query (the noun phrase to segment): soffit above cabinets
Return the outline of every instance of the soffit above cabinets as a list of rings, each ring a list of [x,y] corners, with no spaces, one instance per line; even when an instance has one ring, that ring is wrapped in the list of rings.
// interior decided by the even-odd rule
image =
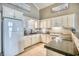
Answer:
[[[36,8],[40,9],[39,10],[47,7],[54,4],[55,3],[33,3],[36,7]]]

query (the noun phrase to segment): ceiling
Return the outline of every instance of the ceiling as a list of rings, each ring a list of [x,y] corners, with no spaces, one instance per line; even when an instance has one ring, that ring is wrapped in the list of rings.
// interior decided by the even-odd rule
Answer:
[[[33,3],[36,7],[36,8],[40,9],[39,10],[49,6],[55,3]]]

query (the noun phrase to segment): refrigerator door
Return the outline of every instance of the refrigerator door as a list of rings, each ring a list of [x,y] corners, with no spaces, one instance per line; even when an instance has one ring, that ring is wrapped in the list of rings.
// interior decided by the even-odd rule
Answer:
[[[23,35],[23,27],[22,29],[23,25],[22,27],[22,22],[18,20],[16,20],[5,18],[3,24],[3,47],[4,55],[7,56],[13,56],[18,54],[18,52],[19,54],[21,50],[20,47],[21,49],[20,42]]]
[[[1,53],[1,12],[0,14],[0,55]]]

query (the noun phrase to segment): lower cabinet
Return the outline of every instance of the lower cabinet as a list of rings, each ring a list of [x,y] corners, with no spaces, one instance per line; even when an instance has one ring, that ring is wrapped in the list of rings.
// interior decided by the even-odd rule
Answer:
[[[47,43],[51,41],[50,35],[48,34],[37,34],[33,35],[28,35],[23,37],[23,40],[24,44],[23,42],[24,48],[25,48],[35,44],[40,42]]]
[[[50,35],[48,33],[47,36],[46,43],[50,43],[48,42],[52,41],[52,39]]]
[[[24,48],[25,48],[32,45],[31,40],[31,36],[25,36],[24,39]]]
[[[37,35],[32,35],[32,45],[40,42],[40,34],[35,34]]]
[[[37,34],[33,35],[28,35],[23,37],[23,41],[24,43],[23,42],[24,48],[28,47],[32,45],[40,42],[40,34]]]
[[[46,43],[48,43],[52,40],[50,35],[48,34],[41,34],[41,42]]]
[[[46,38],[47,38],[46,34],[41,34],[41,42],[46,43]]]

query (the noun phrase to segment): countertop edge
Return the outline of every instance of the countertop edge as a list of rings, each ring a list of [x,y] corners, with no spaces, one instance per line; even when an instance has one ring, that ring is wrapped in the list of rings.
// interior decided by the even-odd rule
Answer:
[[[71,32],[72,38],[72,39],[74,42],[78,50],[79,53],[79,40],[74,33]]]

